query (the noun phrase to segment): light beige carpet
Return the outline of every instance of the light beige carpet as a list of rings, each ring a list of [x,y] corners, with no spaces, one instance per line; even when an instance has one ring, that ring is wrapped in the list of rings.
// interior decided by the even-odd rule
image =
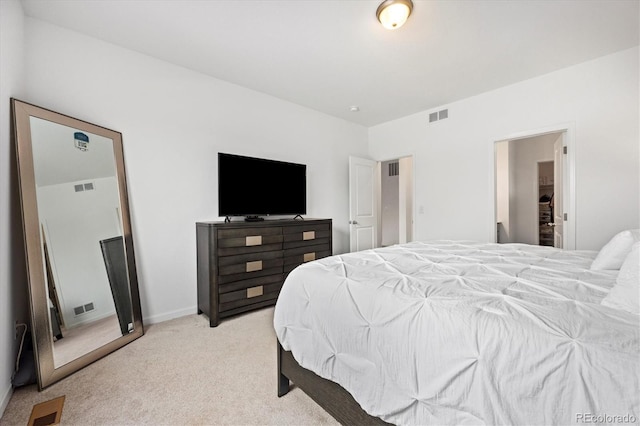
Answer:
[[[206,316],[191,315],[147,327],[145,336],[39,393],[35,385],[16,389],[0,421],[0,425],[26,425],[33,405],[66,394],[62,418],[62,425],[287,425],[338,424],[335,420],[300,390],[295,388],[282,398],[277,398],[276,387],[277,366],[276,353],[276,339],[272,324],[273,308],[268,308],[222,321],[218,327],[210,328]]]

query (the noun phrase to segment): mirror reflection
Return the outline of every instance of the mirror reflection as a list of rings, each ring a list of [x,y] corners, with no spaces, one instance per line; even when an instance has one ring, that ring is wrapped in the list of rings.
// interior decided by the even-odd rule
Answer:
[[[31,135],[38,215],[40,227],[50,321],[54,368],[57,368],[133,331],[134,325],[126,259],[123,241],[123,227],[113,143],[109,138],[31,116],[29,122]]]

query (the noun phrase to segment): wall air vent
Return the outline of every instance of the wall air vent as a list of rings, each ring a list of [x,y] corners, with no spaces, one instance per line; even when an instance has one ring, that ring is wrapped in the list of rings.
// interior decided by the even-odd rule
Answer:
[[[75,316],[77,316],[93,310],[95,309],[94,304],[93,302],[88,302],[90,303],[76,307],[73,308]]]
[[[94,190],[94,184],[92,183],[87,183],[83,184],[80,184],[74,185],[74,188],[75,192],[79,192],[86,191]]]
[[[442,120],[448,118],[448,109],[444,109],[439,111],[430,113],[429,116],[429,123],[431,123]]]
[[[398,176],[399,174],[399,162],[392,162],[388,164],[388,176]]]

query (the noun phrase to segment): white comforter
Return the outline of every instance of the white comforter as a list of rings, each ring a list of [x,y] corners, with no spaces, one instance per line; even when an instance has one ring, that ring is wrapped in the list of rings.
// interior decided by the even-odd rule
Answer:
[[[615,282],[616,273],[588,270],[597,252],[571,251],[518,244],[481,244],[470,242],[441,241],[430,243],[413,243],[326,258],[299,267],[288,276],[275,307],[274,324],[279,341],[302,366],[345,387],[368,413],[395,424],[508,424],[536,425],[593,423],[593,418],[615,423],[624,417],[636,423],[640,419],[639,316],[599,305]]]

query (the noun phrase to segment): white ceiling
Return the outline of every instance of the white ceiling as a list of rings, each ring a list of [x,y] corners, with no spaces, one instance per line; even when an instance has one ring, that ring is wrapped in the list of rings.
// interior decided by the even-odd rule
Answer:
[[[414,11],[406,25],[395,31],[386,30],[376,21],[375,12],[380,0],[77,0],[21,0],[26,14],[103,40],[142,53],[353,122],[370,126],[435,107],[631,47],[639,44],[640,0],[635,0],[491,0],[414,0]],[[351,105],[360,106],[360,112],[350,112]]]

